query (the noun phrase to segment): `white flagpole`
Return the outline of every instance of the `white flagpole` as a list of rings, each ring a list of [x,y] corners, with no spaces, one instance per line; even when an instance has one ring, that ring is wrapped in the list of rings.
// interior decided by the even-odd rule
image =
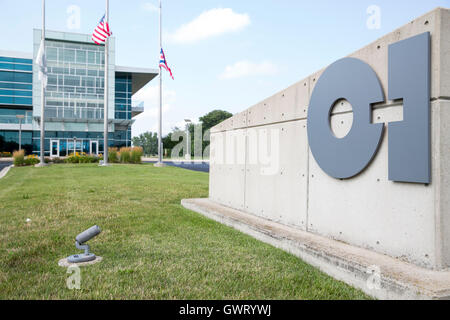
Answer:
[[[163,152],[162,147],[162,73],[161,66],[159,66],[159,73],[160,83],[159,98],[160,102],[158,114],[158,161],[156,165],[157,166],[163,166],[162,153]],[[159,0],[159,20],[160,42],[160,51],[162,48],[162,5],[161,0]]]
[[[40,166],[45,166],[45,113],[44,115],[45,107],[45,85],[44,76],[41,79],[41,106],[40,141]],[[42,0],[42,26],[41,45],[43,46],[44,58],[46,53],[45,46],[45,0]]]
[[[109,75],[109,37],[107,37],[105,43],[105,64],[104,77],[105,75],[104,84],[104,160],[103,165],[106,166],[108,165],[108,107],[109,89],[108,85]],[[105,17],[106,23],[109,27],[109,0],[106,0],[106,10]]]

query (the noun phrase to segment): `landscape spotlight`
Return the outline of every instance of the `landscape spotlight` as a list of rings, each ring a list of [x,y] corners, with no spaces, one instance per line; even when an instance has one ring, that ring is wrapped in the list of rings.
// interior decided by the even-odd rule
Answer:
[[[85,250],[83,254],[78,254],[72,255],[67,258],[68,262],[73,263],[78,263],[92,261],[96,259],[96,254],[90,253],[90,249],[89,245],[85,244],[88,241],[95,237],[101,233],[101,229],[96,225],[79,234],[76,238],[76,248],[81,250]]]

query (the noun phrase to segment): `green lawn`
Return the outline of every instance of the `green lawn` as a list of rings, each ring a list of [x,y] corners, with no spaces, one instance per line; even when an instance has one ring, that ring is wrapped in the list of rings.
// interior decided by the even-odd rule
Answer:
[[[208,197],[208,174],[170,167],[159,169],[149,165],[117,165],[105,168],[94,165],[54,165],[46,168],[13,168],[0,182],[0,299],[364,299],[368,297],[361,292],[341,282],[336,281],[292,255],[258,241],[246,235],[183,208],[179,203],[182,198]],[[105,258],[101,263],[81,269],[81,290],[69,290],[66,286],[67,270],[57,265],[59,259],[78,252],[74,245],[74,238],[80,232],[97,223],[104,231],[90,243],[93,252]]]

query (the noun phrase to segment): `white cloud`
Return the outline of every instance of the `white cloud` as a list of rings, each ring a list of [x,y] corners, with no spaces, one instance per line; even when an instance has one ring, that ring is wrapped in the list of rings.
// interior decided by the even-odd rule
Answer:
[[[244,77],[251,76],[260,76],[273,75],[278,72],[278,67],[269,61],[264,61],[260,63],[256,63],[248,61],[239,61],[232,65],[226,66],[225,71],[218,77],[221,79],[231,79]]]
[[[217,8],[202,12],[197,18],[196,18],[190,22],[181,26],[173,33],[168,35],[168,39],[172,42],[177,43],[193,43],[208,38],[230,32],[235,32],[240,30],[250,24],[250,19],[248,14],[240,14],[233,12],[233,10],[229,8]]]
[[[155,5],[149,2],[146,2],[142,4],[142,8],[147,11],[152,12],[158,12],[159,10],[159,8]]]

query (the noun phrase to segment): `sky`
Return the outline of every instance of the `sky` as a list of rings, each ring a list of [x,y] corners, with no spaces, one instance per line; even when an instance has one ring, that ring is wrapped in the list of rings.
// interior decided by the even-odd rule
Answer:
[[[174,127],[184,127],[184,119],[190,119],[195,122],[206,113],[215,109],[221,109],[236,114],[368,44],[436,7],[450,7],[450,0],[313,0],[163,0],[163,46],[167,61],[173,72],[175,80],[170,79],[167,73],[163,73],[163,134],[167,133]],[[110,0],[110,25],[116,39],[116,65],[158,69],[159,55],[159,29],[158,0]],[[32,52],[32,28],[41,28],[41,0],[0,0],[0,50]],[[105,11],[105,0],[46,0],[46,13],[47,29],[90,34]],[[132,129],[133,137],[145,131],[157,131],[159,80],[155,78],[132,98],[137,102],[144,101],[145,111],[137,117]]]

